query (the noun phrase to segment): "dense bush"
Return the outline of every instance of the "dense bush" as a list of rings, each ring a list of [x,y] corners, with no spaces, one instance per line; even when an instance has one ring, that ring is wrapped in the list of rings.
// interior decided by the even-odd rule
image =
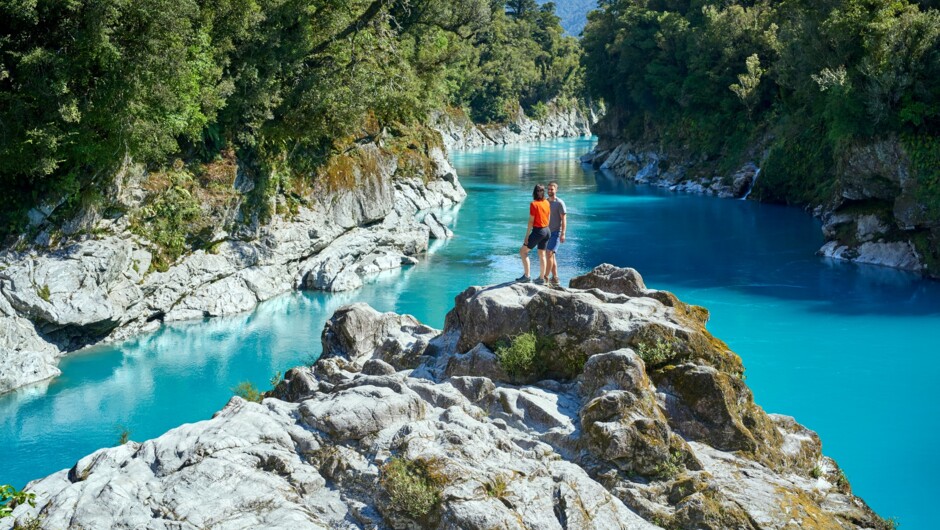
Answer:
[[[381,124],[420,122],[432,108],[465,107],[477,118],[503,120],[520,102],[527,107],[576,92],[581,79],[576,40],[565,38],[551,7],[533,8],[529,2],[417,0],[82,0],[62,2],[41,1],[0,3],[0,187],[0,235],[21,230],[26,210],[39,202],[58,204],[74,200],[85,189],[103,190],[119,164],[129,159],[159,168],[176,158],[209,161],[228,148],[236,150],[238,159],[258,169],[258,174],[291,173],[310,175],[339,145],[368,134],[367,119]]]
[[[586,84],[592,94],[605,100],[619,122],[614,125],[627,138],[666,142],[713,158],[741,155],[746,145],[759,144],[771,151],[761,179],[770,199],[788,202],[819,202],[830,188],[841,149],[857,140],[887,134],[916,139],[921,160],[931,160],[930,139],[940,135],[940,16],[934,2],[911,3],[905,0],[742,1],[690,0],[601,0],[601,9],[590,14],[583,41]],[[926,164],[916,161],[915,170],[928,185],[936,179]]]

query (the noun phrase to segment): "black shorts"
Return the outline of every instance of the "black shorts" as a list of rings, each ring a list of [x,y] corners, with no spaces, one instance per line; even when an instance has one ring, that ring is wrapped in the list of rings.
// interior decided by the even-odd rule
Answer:
[[[543,227],[541,228],[533,228],[525,246],[530,250],[537,247],[540,250],[545,250],[551,233],[548,227]]]

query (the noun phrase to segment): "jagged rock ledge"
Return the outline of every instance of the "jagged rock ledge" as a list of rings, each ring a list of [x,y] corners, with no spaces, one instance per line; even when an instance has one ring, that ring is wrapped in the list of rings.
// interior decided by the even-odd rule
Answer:
[[[433,112],[431,116],[431,126],[441,134],[445,145],[449,150],[473,148],[489,145],[502,145],[529,142],[553,138],[591,136],[591,126],[599,118],[593,109],[584,110],[577,106],[563,108],[550,102],[545,118],[537,119],[526,116],[522,108],[518,107],[510,122],[505,124],[476,124],[459,109]]]
[[[198,250],[183,257],[164,272],[150,272],[153,246],[129,230],[129,215],[99,222],[103,236],[89,238],[57,250],[27,253],[8,251],[0,255],[0,393],[59,375],[58,360],[64,354],[94,343],[122,340],[134,334],[155,330],[160,323],[231,314],[252,309],[257,303],[296,288],[342,291],[361,287],[363,276],[417,262],[417,257],[428,249],[429,238],[446,238],[452,235],[447,226],[450,210],[467,196],[443,150],[431,147],[428,153],[430,175],[399,171],[399,158],[371,142],[351,149],[357,160],[369,161],[348,169],[349,187],[315,195],[308,206],[300,206],[294,215],[276,216],[271,223],[254,225],[252,233],[226,234],[221,228],[210,251]],[[144,175],[127,172],[116,177],[120,197],[128,197],[127,208],[140,208]],[[233,185],[239,193],[251,190],[240,172]]]
[[[13,514],[19,525],[35,521],[43,528],[462,528],[711,528],[772,529],[795,528],[890,528],[855,495],[836,463],[822,454],[819,437],[789,417],[764,413],[743,382],[741,359],[705,329],[707,310],[683,303],[668,292],[647,289],[637,271],[604,265],[574,280],[566,292],[525,283],[470,288],[458,295],[442,332],[423,325],[410,316],[378,312],[361,303],[335,312],[322,333],[323,356],[314,366],[293,368],[260,405],[235,398],[211,420],[179,427],[155,439],[97,451],[64,470],[26,486],[37,495],[37,507],[19,506]],[[494,347],[527,331],[541,336],[535,371],[507,373]],[[2,530],[15,523],[0,520]]]

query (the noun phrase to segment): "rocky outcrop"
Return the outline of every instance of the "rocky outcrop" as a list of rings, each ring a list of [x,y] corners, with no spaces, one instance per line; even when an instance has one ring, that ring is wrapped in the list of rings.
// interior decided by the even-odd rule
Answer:
[[[78,461],[76,465],[26,486],[36,494],[36,507],[21,506],[0,527],[36,522],[41,528],[481,528],[762,528],[889,528],[851,490],[836,463],[822,455],[820,439],[791,418],[763,412],[740,377],[740,359],[704,329],[705,313],[665,292],[646,289],[636,271],[604,266],[573,282],[586,287],[559,291],[526,283],[470,288],[460,295],[441,332],[403,315],[380,313],[362,304],[340,309],[323,329],[323,356],[314,366],[293,368],[260,405],[235,398],[211,420],[179,427],[154,440],[101,450]],[[500,368],[501,345],[523,331],[554,339],[538,343],[532,382],[516,386]],[[579,353],[566,376],[543,372],[539,364],[574,348]],[[667,354],[649,345],[667,343]]]
[[[717,196],[723,198],[744,198],[749,192],[759,176],[759,167],[752,161],[746,162],[730,176],[714,174],[703,175],[699,173],[700,162],[691,158],[685,154],[669,152],[656,147],[617,142],[602,138],[595,148],[581,158],[582,162],[591,164],[600,169],[636,182],[669,189],[673,191],[694,193]]]
[[[823,233],[827,240],[818,253],[827,257],[918,272],[940,278],[940,221],[919,194],[919,183],[911,174],[911,163],[903,145],[896,137],[877,140],[846,147],[839,163],[833,195],[825,205],[806,205],[823,223]],[[616,131],[609,130],[615,119],[594,126],[600,139],[594,150],[582,157],[582,161],[623,178],[676,191],[743,199],[752,198],[750,192],[759,180],[761,158],[767,155],[755,147],[752,160],[745,162],[732,174],[716,174],[706,169],[715,166],[714,161],[707,161],[678,150],[670,151],[661,146],[620,141]]]
[[[249,310],[260,302],[294,288],[340,291],[358,288],[370,274],[414,263],[428,248],[428,238],[449,238],[449,211],[466,196],[442,149],[430,147],[427,159],[434,174],[417,174],[400,170],[398,158],[373,144],[362,144],[346,155],[361,162],[347,170],[345,189],[314,189],[306,203],[273,219],[270,223],[242,227],[235,235],[219,230],[212,247],[187,254],[163,272],[150,271],[154,248],[148,240],[128,231],[129,215],[105,221],[107,230],[56,250],[24,253],[8,251],[0,259],[0,393],[59,374],[56,360],[62,354],[96,342],[122,339],[134,334],[155,329],[162,322],[217,316]],[[252,188],[242,174],[232,184],[246,191]],[[124,187],[120,193],[139,204],[142,199]]]
[[[591,125],[598,120],[594,110],[585,111],[577,107],[562,108],[551,102],[545,117],[537,119],[527,116],[521,107],[518,108],[510,122],[505,124],[476,124],[460,110],[440,111],[432,113],[430,125],[441,134],[448,149],[463,149],[491,145],[502,145],[564,137],[582,137],[591,135]]]

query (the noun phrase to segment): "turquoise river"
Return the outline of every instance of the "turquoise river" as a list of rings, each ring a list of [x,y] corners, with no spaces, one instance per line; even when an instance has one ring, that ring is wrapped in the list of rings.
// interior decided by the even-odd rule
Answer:
[[[469,285],[505,282],[522,272],[516,253],[523,239],[532,184],[556,179],[569,208],[569,240],[561,246],[559,258],[563,281],[603,262],[639,269],[650,287],[673,291],[684,300],[711,310],[709,329],[742,356],[756,401],[767,411],[791,415],[821,435],[825,453],[841,463],[855,491],[884,517],[895,517],[902,529],[933,528],[933,503],[940,492],[940,460],[936,456],[940,386],[935,379],[940,363],[940,284],[898,271],[829,261],[814,255],[822,243],[819,223],[799,209],[675,193],[616,180],[579,163],[576,158],[591,148],[592,140],[580,139],[456,152],[452,159],[470,196],[451,216],[455,238],[435,244],[418,265],[374,277],[362,290],[344,294],[291,293],[260,305],[255,311],[237,316],[171,325],[121,344],[92,348],[65,358],[61,378],[0,397],[0,481],[21,487],[31,480],[73,465],[77,459],[103,446],[116,445],[123,430],[134,440],[146,440],[180,424],[207,419],[227,402],[238,382],[251,381],[264,390],[275,373],[317,358],[325,319],[341,304],[364,300],[380,310],[410,313],[439,328],[456,294]]]

